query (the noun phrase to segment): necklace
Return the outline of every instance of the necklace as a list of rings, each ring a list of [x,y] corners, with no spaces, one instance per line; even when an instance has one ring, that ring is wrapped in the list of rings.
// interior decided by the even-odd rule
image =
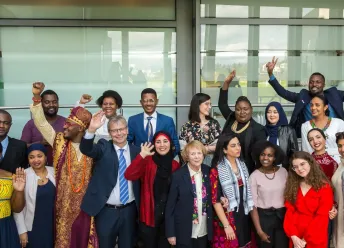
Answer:
[[[82,181],[79,186],[75,190],[74,184],[73,186],[73,181],[71,169],[71,145],[69,142],[68,147],[68,154],[67,163],[68,167],[69,179],[73,192],[78,193],[83,188],[85,180],[86,174],[86,157],[87,156],[83,155],[83,164]]]
[[[36,174],[39,178],[38,181],[38,183],[44,184],[47,178],[46,177],[48,173],[47,174],[47,170],[45,167],[45,170],[42,175],[43,176],[40,176]]]
[[[237,130],[238,122],[236,121],[235,120],[232,126],[231,125],[231,130],[235,133],[239,134],[246,130],[249,126],[250,125],[250,121],[246,122],[248,123],[242,128],[243,129]]]
[[[276,171],[274,167],[273,170],[273,174],[272,178],[268,177],[264,169],[263,172],[265,176],[268,180],[272,180],[276,177],[275,176]]]
[[[330,125],[332,118],[330,117],[329,116],[326,124],[324,128],[322,128],[322,132],[323,131],[325,132],[328,128]],[[312,127],[312,128],[316,128],[317,127],[313,119],[312,120],[311,118],[310,123]]]

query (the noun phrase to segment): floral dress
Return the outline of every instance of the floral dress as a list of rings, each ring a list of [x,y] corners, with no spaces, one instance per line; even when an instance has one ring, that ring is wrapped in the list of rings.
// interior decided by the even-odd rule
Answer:
[[[220,125],[218,121],[214,119],[210,119],[207,124],[205,124],[202,128],[199,123],[195,122],[187,121],[181,128],[179,138],[181,145],[182,148],[183,146],[183,141],[184,143],[188,143],[191,141],[196,140],[200,141],[203,145],[209,145],[213,143],[218,137],[221,134],[222,130]],[[208,154],[205,159],[203,163],[209,165],[211,164],[212,154]]]

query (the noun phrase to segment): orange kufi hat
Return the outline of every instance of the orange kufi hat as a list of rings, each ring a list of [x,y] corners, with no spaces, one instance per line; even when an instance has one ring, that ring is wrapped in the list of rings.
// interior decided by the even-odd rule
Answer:
[[[87,129],[89,125],[92,118],[92,114],[89,111],[82,107],[78,106],[72,109],[70,114],[67,118],[68,120],[73,122],[77,124],[85,129]]]

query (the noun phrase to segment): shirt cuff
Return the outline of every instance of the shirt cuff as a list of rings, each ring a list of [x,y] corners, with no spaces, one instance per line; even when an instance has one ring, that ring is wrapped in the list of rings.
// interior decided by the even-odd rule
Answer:
[[[272,74],[269,79],[269,81],[271,81],[275,79],[276,79],[274,75]]]
[[[74,107],[78,107],[79,106],[84,108],[85,106],[85,104],[82,104],[78,101],[77,101],[74,106]]]
[[[95,135],[94,133],[89,133],[87,129],[84,136],[85,139],[93,139]]]

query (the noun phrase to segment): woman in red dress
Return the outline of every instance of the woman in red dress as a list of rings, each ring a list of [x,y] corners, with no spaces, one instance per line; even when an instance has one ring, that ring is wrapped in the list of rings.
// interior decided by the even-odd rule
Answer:
[[[290,247],[301,248],[327,248],[329,213],[333,204],[333,192],[329,180],[311,155],[306,152],[295,152],[291,158],[291,163],[285,191],[285,205],[287,210],[284,221],[284,228],[287,236],[291,238]]]

